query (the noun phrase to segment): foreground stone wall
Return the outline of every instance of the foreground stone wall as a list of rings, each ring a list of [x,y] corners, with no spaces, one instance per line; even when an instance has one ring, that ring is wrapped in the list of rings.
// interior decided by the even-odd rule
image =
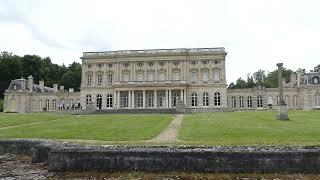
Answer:
[[[38,140],[0,140],[0,154],[8,152],[21,154],[32,155],[33,161],[47,162],[49,166],[49,170],[61,172],[66,171],[168,171],[214,172],[235,173],[320,173],[320,146],[298,147],[246,147],[155,147],[94,146],[60,143],[52,141]]]

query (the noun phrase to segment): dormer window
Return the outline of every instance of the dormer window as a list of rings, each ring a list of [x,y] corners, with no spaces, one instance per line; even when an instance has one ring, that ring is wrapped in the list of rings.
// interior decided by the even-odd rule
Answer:
[[[216,60],[215,59],[214,64],[219,64],[220,62],[220,60]]]
[[[159,61],[159,64],[162,68],[165,64],[165,62],[161,61],[160,63]]]
[[[91,69],[92,67],[92,65],[90,63],[88,66],[88,69]]]
[[[191,65],[196,65],[196,61],[191,61]]]
[[[142,67],[143,65],[143,63],[142,62],[138,62],[137,65],[138,67]]]
[[[179,61],[175,61],[172,63],[176,66],[180,65],[179,64]]]
[[[102,68],[103,65],[102,64],[98,64],[98,68]]]
[[[319,84],[319,77],[314,77],[313,80],[314,85],[315,84]]]
[[[202,61],[203,66],[204,65],[207,65],[209,63],[207,62],[209,61],[206,60]]]
[[[108,64],[108,67],[111,68],[112,68],[112,64]]]
[[[124,63],[123,65],[126,69],[129,65],[128,63]]]
[[[153,67],[154,63],[153,65],[153,62],[148,62],[149,67]]]

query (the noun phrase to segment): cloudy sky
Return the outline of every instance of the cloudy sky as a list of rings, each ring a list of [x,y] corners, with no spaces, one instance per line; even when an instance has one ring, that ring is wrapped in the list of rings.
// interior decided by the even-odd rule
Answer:
[[[213,0],[196,0],[192,1],[184,0],[112,0],[108,1],[96,0],[0,0],[0,51],[8,51],[18,55],[35,54],[45,57],[49,55],[54,63],[63,64],[69,64],[74,61],[81,62],[79,58],[83,51],[102,51],[130,49],[176,48],[225,47],[227,52],[227,78],[229,83],[240,77],[246,78],[247,73],[252,73],[259,69],[274,70],[277,62],[283,62],[285,67],[295,70],[300,67],[309,70],[320,63],[320,1],[316,0]]]

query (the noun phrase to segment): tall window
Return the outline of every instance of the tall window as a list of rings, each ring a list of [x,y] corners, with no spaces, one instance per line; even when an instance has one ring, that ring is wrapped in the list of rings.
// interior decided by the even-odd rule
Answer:
[[[179,70],[175,70],[174,72],[173,70],[173,80],[180,80],[180,71]]]
[[[154,94],[153,93],[149,93],[148,96],[148,107],[154,107]]]
[[[268,96],[268,105],[273,105],[273,97],[272,96]]]
[[[137,96],[137,107],[143,107],[143,94],[142,93],[138,93]]]
[[[49,99],[46,99],[46,111],[50,110],[49,109]]]
[[[245,97],[241,96],[239,98],[239,106],[240,108],[244,108],[244,98]]]
[[[129,72],[128,71],[124,71],[123,74],[123,81],[129,81]]]
[[[298,107],[298,97],[295,95],[293,98],[293,105],[294,107]]]
[[[196,81],[197,79],[197,72],[196,71],[192,71],[191,74],[191,81]]]
[[[213,77],[214,81],[220,81],[220,70],[219,69],[215,69],[213,72]]]
[[[165,107],[165,94],[161,93],[159,97],[159,107]]]
[[[97,109],[101,109],[102,107],[102,95],[100,94],[97,95],[96,103],[96,107]]]
[[[108,83],[111,84],[112,84],[113,80],[113,75],[114,74],[110,73],[108,75]]]
[[[113,107],[113,98],[111,94],[108,94],[107,97],[107,108],[109,108]]]
[[[205,92],[203,94],[203,105],[204,107],[208,107],[209,105],[209,99],[208,94],[209,93]]]
[[[236,108],[236,97],[234,96],[231,97],[231,102],[232,108]]]
[[[160,71],[159,76],[159,80],[161,81],[165,81],[165,71]]]
[[[219,92],[215,92],[214,95],[214,106],[220,106],[221,105],[220,94]]]
[[[87,86],[91,86],[92,79],[92,75],[90,74],[88,74],[87,77]]]
[[[249,96],[247,98],[247,106],[248,108],[252,108],[253,107],[252,102],[252,98],[253,97]]]
[[[263,101],[262,96],[258,96],[257,99],[257,107],[263,107]]]
[[[173,101],[173,106],[175,107],[177,103],[177,101],[179,97],[179,93],[175,92],[177,93],[173,93],[173,97],[172,95]]]
[[[155,72],[151,71],[149,73],[148,71],[148,75],[147,78],[148,76],[148,81],[154,81],[154,73]]]
[[[197,105],[197,95],[194,91],[194,93],[192,93],[191,100],[191,105],[192,107],[196,107]]]
[[[57,104],[56,105],[56,100],[54,98],[52,101],[52,109],[55,110],[56,110]]]
[[[101,86],[102,80],[102,74],[98,74],[97,77],[97,86]]]
[[[313,83],[316,84],[320,83],[319,82],[319,77],[314,77],[313,79]]]
[[[320,96],[318,92],[315,96],[316,98],[315,104],[316,106],[320,106]]]
[[[121,93],[120,97],[121,99],[121,105],[120,103],[121,107],[126,108],[128,108],[128,93]]]
[[[138,73],[137,71],[136,77],[137,81],[143,81],[144,77],[143,78],[143,73],[144,72],[140,71]]]
[[[202,73],[202,80],[204,81],[208,81],[208,71],[206,70],[205,69]]]
[[[92,96],[88,94],[87,96],[86,94],[86,105],[89,105],[91,103],[92,97]]]

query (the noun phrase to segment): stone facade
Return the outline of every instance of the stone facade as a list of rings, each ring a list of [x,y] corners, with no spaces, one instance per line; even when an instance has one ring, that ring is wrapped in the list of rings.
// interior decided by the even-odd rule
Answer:
[[[73,88],[65,91],[62,85],[58,90],[58,85],[54,83],[53,88],[45,87],[44,82],[40,80],[39,85],[33,83],[33,78],[12,80],[9,87],[4,94],[4,112],[28,112],[79,109],[90,111],[98,110],[103,111],[117,112],[121,110],[162,109],[176,109],[177,103],[181,112],[200,112],[215,111],[261,109],[275,108],[277,105],[278,89],[258,87],[250,89],[227,89],[225,62],[226,53],[224,48],[195,48],[193,49],[164,49],[111,51],[103,52],[84,52],[82,58],[82,71],[81,92],[73,92]],[[319,81],[320,73],[314,72],[307,73],[300,72],[292,74],[290,83],[284,83],[284,99],[291,109],[311,109],[320,107],[320,85]]]

